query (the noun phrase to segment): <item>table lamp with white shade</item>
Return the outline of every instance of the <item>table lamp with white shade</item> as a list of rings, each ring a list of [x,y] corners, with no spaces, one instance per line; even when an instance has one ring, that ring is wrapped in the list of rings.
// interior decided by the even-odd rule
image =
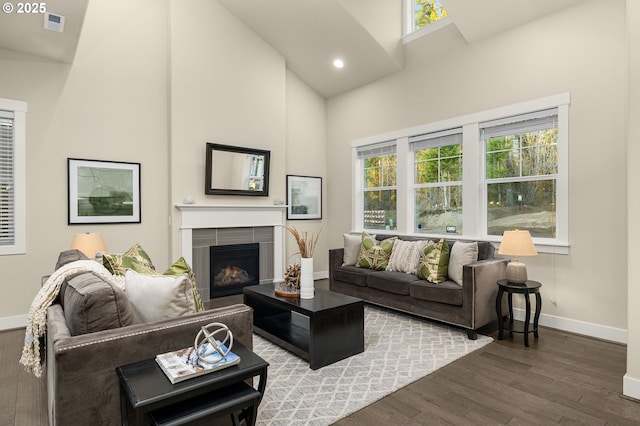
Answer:
[[[528,230],[516,230],[510,231],[505,231],[498,251],[499,255],[516,256],[507,264],[506,277],[511,283],[524,284],[527,280],[527,272],[525,264],[519,260],[519,256],[533,256],[537,255],[537,251]]]

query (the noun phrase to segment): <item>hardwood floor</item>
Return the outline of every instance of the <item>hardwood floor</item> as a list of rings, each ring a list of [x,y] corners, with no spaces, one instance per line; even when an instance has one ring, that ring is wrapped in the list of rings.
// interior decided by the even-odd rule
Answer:
[[[542,327],[539,340],[531,338],[529,349],[524,347],[521,335],[494,342],[477,351],[454,362],[336,423],[340,426],[411,425],[583,425],[640,425],[640,402],[622,397],[622,378],[626,370],[626,346],[570,334]],[[16,425],[41,426],[47,425],[45,382],[25,372],[18,362],[21,352],[24,329],[0,332],[0,426]],[[241,295],[214,300],[209,306],[241,302]],[[496,330],[486,329],[481,333],[497,338]]]

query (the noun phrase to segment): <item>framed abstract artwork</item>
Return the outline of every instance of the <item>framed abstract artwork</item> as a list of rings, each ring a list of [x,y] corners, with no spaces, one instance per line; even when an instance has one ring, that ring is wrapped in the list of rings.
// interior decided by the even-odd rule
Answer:
[[[287,220],[322,219],[322,178],[318,177],[291,175],[287,175]]]
[[[68,224],[98,224],[121,223],[141,223],[140,183],[140,163],[135,163],[68,158]]]

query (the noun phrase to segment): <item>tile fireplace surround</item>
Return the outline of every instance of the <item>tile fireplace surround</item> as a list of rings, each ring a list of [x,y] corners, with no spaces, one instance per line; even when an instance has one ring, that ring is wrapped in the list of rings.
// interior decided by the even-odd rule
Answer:
[[[180,204],[175,206],[180,211],[180,246],[181,254],[192,267],[198,279],[198,285],[204,301],[210,300],[209,280],[208,251],[204,246],[253,242],[260,243],[261,253],[261,261],[268,259],[273,261],[273,265],[261,265],[261,274],[265,272],[270,275],[269,279],[281,280],[284,274],[285,232],[284,223],[284,214],[287,206],[277,205],[214,205]]]

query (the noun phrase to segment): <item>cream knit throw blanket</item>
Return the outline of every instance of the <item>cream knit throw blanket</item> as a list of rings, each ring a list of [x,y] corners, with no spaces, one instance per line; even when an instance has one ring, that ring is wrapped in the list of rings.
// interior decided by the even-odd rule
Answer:
[[[115,286],[122,288],[122,284],[102,265],[94,260],[77,260],[64,265],[55,271],[41,288],[35,297],[30,307],[27,322],[23,349],[21,358],[19,362],[24,366],[26,371],[32,373],[37,377],[41,377],[42,373],[42,368],[40,348],[40,339],[44,334],[46,330],[46,311],[56,298],[60,290],[62,284],[67,277],[80,273],[89,272],[110,283]]]

